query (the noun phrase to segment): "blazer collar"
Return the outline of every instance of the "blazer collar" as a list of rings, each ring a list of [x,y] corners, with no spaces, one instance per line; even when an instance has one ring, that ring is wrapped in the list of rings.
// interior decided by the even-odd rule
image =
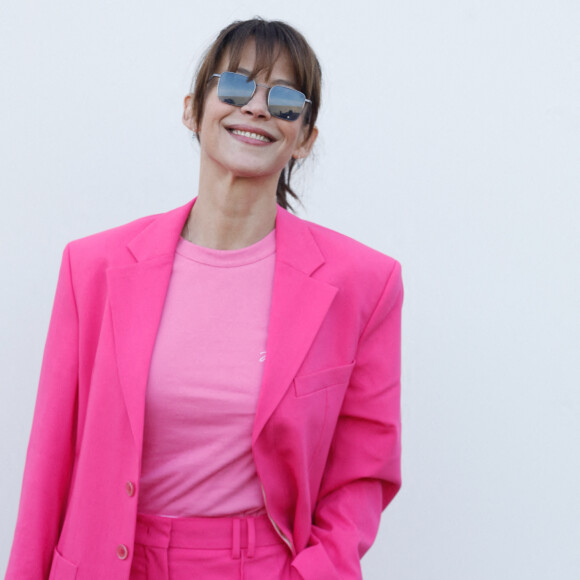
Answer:
[[[301,219],[278,206],[276,218],[276,243],[277,261],[283,262],[310,276],[324,262],[324,258],[306,223]],[[137,261],[141,262],[165,257],[173,259],[178,241],[186,220],[195,202],[194,198],[184,205],[173,210],[156,216],[145,228],[128,243],[128,249]]]
[[[136,236],[129,242],[128,248],[137,261],[142,262],[158,258],[166,257],[172,260],[175,253],[176,247],[182,230],[195,201],[195,199],[190,201],[186,204],[171,211],[158,215]]]
[[[283,262],[309,276],[324,263],[324,258],[306,222],[278,206],[276,220],[276,242],[277,262]]]

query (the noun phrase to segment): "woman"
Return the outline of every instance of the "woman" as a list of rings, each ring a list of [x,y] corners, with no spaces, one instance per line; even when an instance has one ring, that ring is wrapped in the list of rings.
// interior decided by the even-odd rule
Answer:
[[[296,160],[307,157],[316,139],[321,77],[317,59],[303,37],[286,23],[255,20],[234,23],[221,32],[200,65],[192,93],[185,98],[183,120],[200,141],[201,158],[198,197],[183,207],[73,242],[65,249],[46,346],[26,466],[19,515],[7,578],[64,580],[149,578],[360,579],[360,559],[375,538],[381,512],[400,487],[400,433],[399,408],[401,281],[398,262],[345,237],[287,213],[291,171]]]

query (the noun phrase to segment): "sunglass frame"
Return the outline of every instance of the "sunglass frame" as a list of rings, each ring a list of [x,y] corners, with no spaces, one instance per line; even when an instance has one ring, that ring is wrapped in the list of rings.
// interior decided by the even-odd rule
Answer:
[[[270,86],[258,83],[247,75],[231,71],[224,71],[222,74],[214,73],[207,82],[209,82],[214,78],[218,78],[218,95],[220,101],[236,107],[242,107],[248,104],[254,96],[258,87],[262,87],[268,89],[267,98],[268,109],[271,115],[277,118],[291,122],[296,121],[303,113],[307,103],[312,105],[312,101],[309,99],[300,91],[284,85],[276,85]],[[247,100],[243,103],[237,104],[224,100],[219,94],[220,85],[223,75],[230,75],[244,78],[249,85],[253,84],[253,89]],[[281,88],[301,96],[303,100],[300,110],[293,119],[275,113],[272,109],[275,105],[270,103],[270,98],[272,89]]]

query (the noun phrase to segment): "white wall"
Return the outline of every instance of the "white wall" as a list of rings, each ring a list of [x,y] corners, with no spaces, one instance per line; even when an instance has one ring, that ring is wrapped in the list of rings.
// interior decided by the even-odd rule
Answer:
[[[426,0],[351,2],[324,0],[187,2],[183,0],[100,2],[4,0],[0,6],[0,127],[1,255],[0,444],[1,468],[0,569],[8,558],[44,340],[62,249],[67,241],[184,203],[196,193],[196,149],[180,122],[182,100],[199,54],[221,27],[233,20],[257,15],[287,20],[303,31],[320,56],[326,77],[319,141],[314,159],[304,168],[306,217],[341,231],[398,258],[403,264],[406,295],[404,310],[404,488],[384,515],[378,540],[363,562],[366,580],[453,580],[574,579],[580,568],[580,405],[578,355],[580,349],[579,184],[580,170],[580,4],[572,0]]]

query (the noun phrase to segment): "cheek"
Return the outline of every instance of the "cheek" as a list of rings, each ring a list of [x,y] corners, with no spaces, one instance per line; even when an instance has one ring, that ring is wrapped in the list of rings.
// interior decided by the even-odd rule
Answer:
[[[294,127],[285,127],[284,130],[287,145],[287,149],[293,152],[299,147],[301,140],[301,134],[302,132],[298,129]]]
[[[202,128],[217,123],[231,112],[232,108],[231,106],[221,102],[217,97],[217,95],[212,92],[207,97],[204,104],[202,115],[197,127],[198,133],[202,133]]]
[[[297,130],[296,141],[296,147],[300,147],[307,141],[308,137],[308,129],[310,128],[301,121],[299,121],[300,125]]]

